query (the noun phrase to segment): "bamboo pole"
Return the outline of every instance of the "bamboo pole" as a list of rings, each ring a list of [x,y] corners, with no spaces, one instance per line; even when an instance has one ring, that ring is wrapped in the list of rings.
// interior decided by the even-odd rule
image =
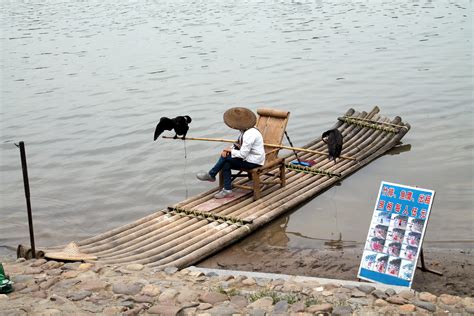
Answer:
[[[229,233],[221,238],[217,238],[212,241],[193,251],[179,258],[174,258],[174,260],[166,263],[162,267],[171,266],[175,266],[179,268],[187,267],[191,264],[195,263],[210,255],[215,253],[227,246],[242,238],[244,236],[249,232],[246,228],[240,227]],[[157,264],[151,262],[150,266],[157,266]]]
[[[142,264],[146,264],[154,262],[158,262],[161,260],[168,260],[176,253],[189,248],[199,247],[199,242],[205,241],[212,236],[215,235],[221,236],[226,234],[230,230],[234,229],[236,227],[230,227],[227,223],[217,225],[212,223],[196,231],[167,242],[167,243],[153,248],[147,251],[142,251],[129,257],[117,260],[111,260],[106,262],[110,263],[117,262],[124,263],[133,261]]]
[[[312,150],[298,147],[292,147],[283,145],[273,144],[264,143],[264,146],[275,148],[285,149],[292,150],[307,152],[314,153],[316,154],[329,156],[329,153],[324,153],[326,152]],[[185,140],[209,141],[216,142],[222,142],[235,143],[235,141],[233,140],[214,138],[210,138],[190,137],[186,137]],[[355,158],[346,156],[341,154],[340,158],[352,160],[356,160]],[[162,138],[168,139],[176,139],[174,138],[175,137],[166,136],[162,136]],[[181,139],[179,138],[175,138],[177,139]]]
[[[96,247],[105,243],[112,242],[119,239],[124,236],[134,233],[141,232],[148,229],[153,226],[157,228],[168,225],[173,222],[180,218],[176,216],[170,216],[161,210],[151,214],[155,216],[144,222],[139,220],[130,224],[130,228],[126,225],[118,228],[121,230],[117,230],[114,234],[110,235],[106,233],[98,235],[102,237],[102,238],[86,245],[82,246],[81,245],[81,249],[87,249],[92,247]]]
[[[107,263],[123,263],[132,261],[139,263],[146,263],[159,259],[157,258],[165,257],[175,249],[176,247],[180,249],[184,247],[191,246],[193,242],[191,236],[199,236],[203,238],[212,234],[215,230],[215,224],[211,225],[204,225],[198,229],[191,231],[186,231],[184,234],[178,231],[170,235],[163,240],[157,239],[143,247],[137,248],[128,256],[121,256],[119,257],[111,256],[103,261]],[[202,223],[206,224],[204,220]]]
[[[118,247],[122,246],[127,241],[151,233],[155,233],[161,229],[168,230],[172,226],[181,224],[183,220],[181,217],[177,216],[172,217],[163,212],[162,211],[163,215],[158,219],[158,222],[153,221],[153,220],[141,225],[140,229],[131,229],[101,240],[95,243],[82,248],[88,251],[92,251],[95,253],[101,253],[109,249],[111,244],[115,245],[114,249],[118,249]]]
[[[250,231],[249,227],[238,227],[234,225],[230,226],[226,224],[221,224],[217,231],[215,231],[213,235],[207,236],[195,236],[184,244],[176,248],[174,253],[170,254],[171,250],[166,253],[160,254],[149,260],[151,266],[158,266],[163,265],[178,259],[184,256],[205,246],[213,240],[217,240],[224,237],[233,231],[237,230],[246,231]],[[190,247],[185,247],[187,243]]]
[[[119,257],[123,254],[129,255],[138,251],[147,250],[157,245],[152,244],[155,241],[160,241],[160,243],[164,243],[169,240],[184,235],[200,228],[207,224],[206,222],[196,220],[192,221],[188,218],[182,217],[179,224],[177,223],[168,227],[164,227],[161,229],[137,236],[127,236],[127,238],[121,241],[117,247],[110,248],[105,251],[96,254],[100,256],[106,256]]]
[[[136,221],[116,228],[98,235],[83,240],[78,243],[82,251],[82,247],[87,245],[92,244],[120,233],[134,228],[147,223],[155,218],[159,217],[165,213],[158,211],[155,213],[153,213]]]

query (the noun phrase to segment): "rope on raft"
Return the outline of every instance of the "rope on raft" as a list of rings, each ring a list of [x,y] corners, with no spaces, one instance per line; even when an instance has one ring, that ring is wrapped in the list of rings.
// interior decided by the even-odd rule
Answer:
[[[162,211],[174,213],[179,215],[191,217],[199,219],[205,219],[211,222],[225,223],[240,226],[244,226],[248,224],[252,224],[254,222],[251,220],[247,220],[239,218],[226,216],[205,212],[198,211],[193,209],[189,210],[183,208],[175,207],[168,207],[168,209]]]
[[[409,130],[408,126],[396,124],[392,123],[379,121],[365,118],[350,116],[344,115],[346,116],[342,116],[345,118],[356,119],[354,120],[369,122],[379,124],[392,126],[400,128],[405,128],[403,129]],[[340,119],[339,117],[338,119]]]
[[[398,125],[383,123],[385,122],[379,122],[371,120],[361,120],[357,118],[349,117],[345,116],[343,117],[339,117],[338,120],[351,124],[357,125],[363,127],[372,128],[370,129],[380,130],[385,132],[397,134],[400,131],[396,128],[383,126],[381,126],[381,124],[392,125],[396,126],[400,128],[404,128],[408,129],[407,127]]]
[[[320,174],[325,175],[329,177],[333,177],[334,176],[339,177],[343,176],[339,173],[333,173],[329,171],[319,169],[303,166],[296,165],[292,164],[285,164],[286,168],[299,172],[301,172],[313,174]]]

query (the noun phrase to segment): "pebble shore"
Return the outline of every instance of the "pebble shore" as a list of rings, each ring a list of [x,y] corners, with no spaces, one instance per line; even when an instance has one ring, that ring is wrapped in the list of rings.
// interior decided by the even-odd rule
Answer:
[[[2,262],[6,272],[14,283],[14,292],[7,294],[0,294],[0,315],[40,315],[44,316],[65,315],[208,315],[369,315],[465,315],[474,314],[474,298],[456,296],[445,294],[438,296],[425,292],[417,292],[405,290],[398,292],[392,289],[380,290],[368,283],[360,283],[356,285],[340,285],[337,280],[330,284],[321,284],[315,281],[297,282],[291,278],[286,280],[275,278],[254,278],[241,275],[219,275],[213,272],[205,273],[188,269],[179,270],[173,267],[163,269],[151,268],[138,264],[132,264],[124,266],[108,266],[97,263],[66,263],[39,259],[35,260],[13,259]]]

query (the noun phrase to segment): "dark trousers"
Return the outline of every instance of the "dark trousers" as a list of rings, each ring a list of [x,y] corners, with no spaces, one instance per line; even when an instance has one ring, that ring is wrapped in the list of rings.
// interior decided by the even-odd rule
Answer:
[[[232,181],[231,176],[231,170],[250,169],[256,168],[261,166],[260,165],[248,162],[245,161],[239,158],[233,158],[229,156],[225,158],[221,156],[213,168],[209,171],[209,175],[215,178],[218,173],[221,169],[223,173],[224,183],[224,189],[228,190],[232,190],[231,181]]]

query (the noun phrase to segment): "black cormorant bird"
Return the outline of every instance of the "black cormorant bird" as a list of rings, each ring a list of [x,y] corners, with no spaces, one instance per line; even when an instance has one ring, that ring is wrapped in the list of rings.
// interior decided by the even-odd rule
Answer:
[[[332,130],[325,131],[322,135],[322,140],[327,144],[329,155],[328,159],[333,159],[336,164],[336,158],[339,158],[342,150],[343,144],[343,137],[341,133],[338,129],[330,129]]]
[[[186,115],[187,116],[178,116],[172,119],[165,117],[161,117],[159,122],[156,127],[154,135],[154,142],[164,130],[170,130],[174,129],[175,133],[174,140],[179,136],[177,135],[183,136],[180,138],[184,140],[189,128],[188,124],[192,121],[190,117]]]

